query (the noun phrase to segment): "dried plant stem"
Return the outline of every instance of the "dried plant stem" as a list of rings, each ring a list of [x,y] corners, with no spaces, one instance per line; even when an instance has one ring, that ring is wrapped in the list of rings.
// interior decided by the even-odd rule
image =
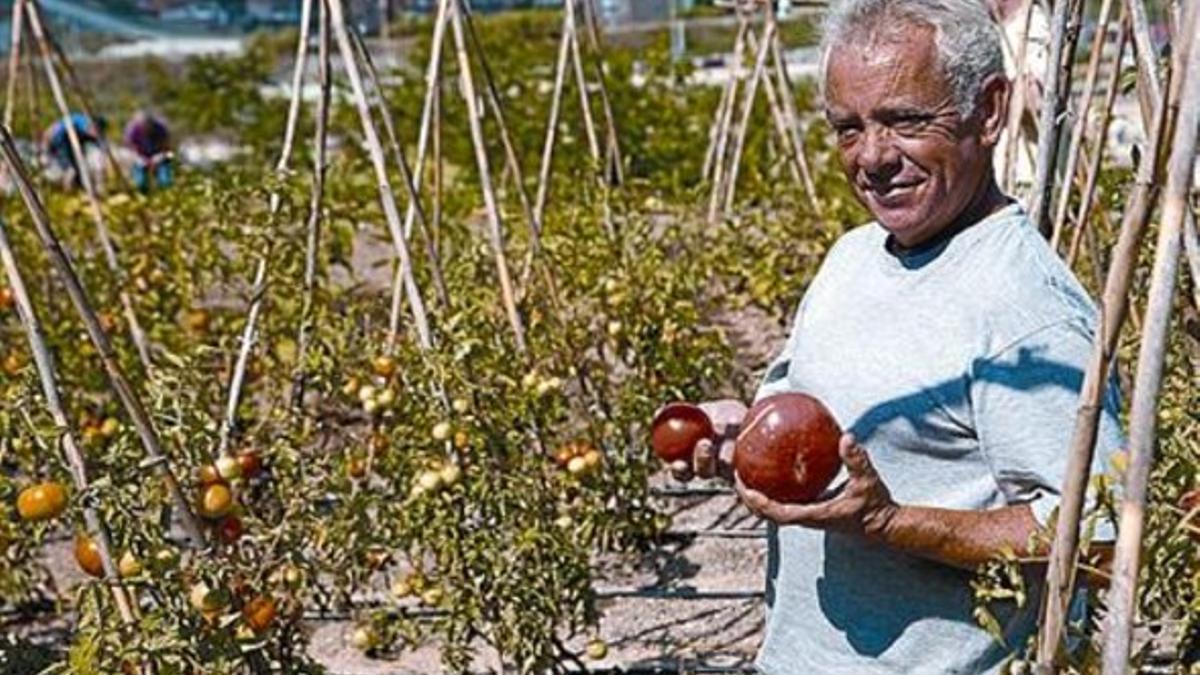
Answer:
[[[1101,112],[1102,116],[1096,132],[1096,140],[1089,163],[1084,188],[1081,194],[1075,218],[1076,227],[1068,250],[1067,259],[1068,265],[1073,267],[1079,251],[1079,247],[1085,230],[1090,231],[1090,216],[1103,159],[1114,103],[1119,90],[1120,62],[1128,40],[1128,24],[1123,24],[1117,47],[1116,56],[1109,78],[1106,83],[1107,88]],[[1071,166],[1072,172],[1075,167]]]
[[[88,198],[91,212],[107,267],[116,280],[119,290],[118,294],[133,343],[143,367],[150,369],[151,361],[148,343],[134,311],[132,302],[126,290],[126,275],[121,267],[105,221],[97,192],[89,168],[80,138],[72,121],[70,108],[56,70],[48,38],[41,21],[36,3],[25,0],[29,24],[40,51],[46,76],[64,125],[75,162],[78,176]]]
[[[59,441],[77,493],[83,496],[83,512],[86,525],[98,548],[105,576],[122,622],[128,625],[136,621],[128,591],[120,581],[120,576],[112,554],[112,547],[107,525],[101,518],[88,492],[89,484],[83,457],[59,395],[54,358],[45,340],[40,322],[30,300],[7,235],[7,224],[0,217],[0,255],[17,308],[20,320],[25,330],[48,409],[59,432]]]
[[[313,174],[306,231],[306,244],[303,297],[297,350],[296,373],[293,379],[292,401],[293,407],[298,409],[303,403],[308,349],[313,326],[313,310],[318,268],[318,258],[327,161],[328,126],[332,79],[330,56],[330,32],[328,10],[325,1],[321,0],[319,26],[318,58],[320,94],[318,101],[313,143]]]
[[[409,302],[409,306],[414,318],[419,347],[424,351],[433,348],[433,339],[424,303],[413,272],[411,258],[387,171],[384,152],[374,125],[361,76],[354,58],[354,51],[346,24],[342,0],[328,0],[331,14],[333,32],[349,78],[353,95],[358,111],[368,151],[377,177],[380,200],[401,267],[405,272],[403,276]]]
[[[1111,585],[1108,596],[1109,610],[1103,656],[1103,675],[1124,674],[1128,668],[1132,627],[1136,608],[1135,602],[1149,475],[1153,462],[1159,397],[1180,254],[1184,216],[1190,209],[1189,194],[1200,128],[1200,48],[1193,44],[1190,50],[1177,52],[1180,77],[1178,101],[1180,105],[1168,163],[1162,215],[1155,251],[1131,407],[1129,442],[1130,462],[1126,473]],[[1195,36],[1199,13],[1193,2],[1188,11],[1188,18],[1182,26],[1181,36]]]
[[[1107,39],[1107,30],[1111,17],[1113,6],[1113,0],[1102,0],[1083,87],[1079,100],[1065,161],[1064,182],[1059,194],[1059,199],[1053,223],[1051,247],[1057,252],[1069,210],[1072,182],[1077,170],[1080,154],[1088,124],[1091,103],[1095,94],[1104,46]],[[1114,70],[1120,71],[1120,60],[1118,57],[1114,63]],[[1082,227],[1082,221],[1077,221],[1077,227]],[[1098,143],[1102,144],[1104,140],[1101,136]],[[1102,152],[1096,151],[1094,155],[1099,156]]]
[[[1160,183],[1159,170],[1164,149],[1166,102],[1160,101],[1155,120],[1151,125],[1147,156],[1139,170],[1133,193],[1125,211],[1101,300],[1099,324],[1096,331],[1092,356],[1081,387],[1080,404],[1074,427],[1047,576],[1047,584],[1038,639],[1038,665],[1044,670],[1052,668],[1057,660],[1066,621],[1067,610],[1074,590],[1080,521],[1094,453],[1097,430],[1107,377],[1114,357],[1118,339],[1130,306],[1129,294],[1142,240],[1158,197]]]
[[[452,0],[450,19],[459,69],[459,75],[467,110],[467,115],[484,202],[488,217],[489,233],[495,259],[503,304],[512,330],[517,350],[523,354],[526,350],[526,342],[523,322],[517,309],[509,267],[506,256],[502,221],[491,177],[491,173],[478,105],[478,100],[463,28],[463,12],[461,0]]]
[[[30,214],[38,235],[70,298],[82,320],[90,340],[96,349],[110,384],[129,416],[147,455],[146,465],[156,467],[173,500],[186,536],[194,543],[202,543],[203,537],[199,524],[196,520],[163,451],[149,417],[122,370],[110,340],[105,333],[67,254],[51,227],[48,215],[30,180],[7,128],[0,128],[0,143],[6,163]]]
[[[1078,24],[1083,5],[1082,0],[1061,0],[1053,6],[1050,40],[1039,129],[1037,162],[1029,212],[1033,221],[1046,236],[1051,235],[1050,206],[1052,201],[1055,171],[1057,163],[1059,141],[1070,85],[1077,32],[1068,24]]]

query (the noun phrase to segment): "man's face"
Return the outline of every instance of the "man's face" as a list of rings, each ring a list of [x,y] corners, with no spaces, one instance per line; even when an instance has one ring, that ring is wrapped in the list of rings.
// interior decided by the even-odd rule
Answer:
[[[986,108],[965,121],[960,118],[949,83],[944,78],[939,65],[932,27],[911,24],[890,29],[885,34],[834,47],[828,59],[826,78],[826,116],[835,132],[842,166],[859,199],[902,246],[914,246],[937,235],[954,222],[990,183],[992,134],[983,134],[978,119],[988,115]]]

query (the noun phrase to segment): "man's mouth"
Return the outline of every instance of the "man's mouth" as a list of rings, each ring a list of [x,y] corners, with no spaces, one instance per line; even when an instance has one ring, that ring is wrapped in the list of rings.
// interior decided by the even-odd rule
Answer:
[[[911,195],[923,181],[896,181],[883,184],[875,184],[867,186],[866,192],[878,203],[883,206],[897,206]]]

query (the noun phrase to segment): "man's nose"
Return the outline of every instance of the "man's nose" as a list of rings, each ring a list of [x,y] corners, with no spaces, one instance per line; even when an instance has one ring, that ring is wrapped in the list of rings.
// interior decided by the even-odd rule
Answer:
[[[897,174],[901,168],[901,156],[895,145],[894,139],[888,129],[877,127],[868,127],[863,135],[858,154],[858,164],[861,171],[873,182],[885,182]]]

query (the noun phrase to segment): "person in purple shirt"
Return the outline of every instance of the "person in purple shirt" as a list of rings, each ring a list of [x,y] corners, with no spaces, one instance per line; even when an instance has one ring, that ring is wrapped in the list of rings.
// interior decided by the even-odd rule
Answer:
[[[159,188],[169,187],[173,182],[173,156],[170,150],[170,134],[165,122],[146,111],[138,111],[125,127],[124,144],[137,155],[132,170],[132,179],[135,186],[141,193],[149,192],[151,175]]]

